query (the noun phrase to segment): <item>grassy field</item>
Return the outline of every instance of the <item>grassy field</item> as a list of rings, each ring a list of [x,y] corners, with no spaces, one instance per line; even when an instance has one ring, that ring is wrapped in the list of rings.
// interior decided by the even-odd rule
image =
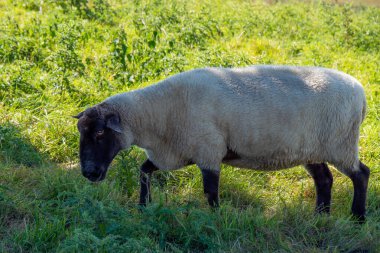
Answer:
[[[347,5],[319,1],[297,2],[274,1],[268,2],[224,0],[190,1],[157,1],[75,0],[69,1],[5,0],[0,3],[0,252],[275,252],[380,252],[380,9],[372,6]],[[76,130],[76,120],[70,117],[113,94],[144,87],[175,73],[199,67],[212,66],[244,66],[253,64],[278,64],[322,66],[338,69],[352,75],[362,82],[367,95],[368,113],[361,130],[360,151],[361,160],[371,168],[368,202],[368,217],[366,225],[358,225],[349,217],[353,191],[351,181],[333,169],[334,181],[331,216],[317,216],[313,214],[315,195],[313,182],[303,168],[264,173],[237,169],[226,166],[222,168],[221,183],[221,207],[214,211],[209,209],[203,195],[199,168],[193,167],[170,173],[156,173],[153,184],[153,203],[140,213],[136,204],[138,197],[138,169],[145,157],[141,149],[133,148],[120,154],[115,160],[106,181],[94,185],[81,176],[78,161],[78,134]]]
[[[330,2],[342,4],[348,3],[349,4],[363,5],[380,6],[380,1],[376,0],[333,0]]]

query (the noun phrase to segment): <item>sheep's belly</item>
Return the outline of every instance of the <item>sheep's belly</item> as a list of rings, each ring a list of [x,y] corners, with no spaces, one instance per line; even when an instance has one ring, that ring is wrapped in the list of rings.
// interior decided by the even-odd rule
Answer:
[[[315,162],[300,160],[279,160],[259,158],[251,159],[253,158],[236,158],[238,159],[228,160],[223,160],[223,163],[229,165],[236,167],[248,169],[258,170],[269,171],[277,170],[294,167],[295,166],[310,163],[317,163]]]

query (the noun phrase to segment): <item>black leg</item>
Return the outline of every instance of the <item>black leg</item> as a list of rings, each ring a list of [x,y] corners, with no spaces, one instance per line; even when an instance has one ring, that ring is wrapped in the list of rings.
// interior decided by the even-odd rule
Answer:
[[[220,171],[213,170],[207,169],[201,169],[203,180],[204,192],[208,200],[209,205],[212,207],[218,207],[219,205],[218,193],[219,187],[219,179]]]
[[[366,199],[368,182],[370,174],[370,171],[368,167],[361,162],[360,161],[359,171],[356,171],[349,175],[353,183],[354,189],[354,196],[352,206],[352,213],[360,222],[364,222],[365,221],[366,209],[365,204],[366,206]]]
[[[322,163],[320,164],[308,164],[305,166],[307,170],[314,180],[315,185],[317,194],[316,207],[316,212],[321,213],[330,213],[331,194],[331,190],[333,182],[333,178],[331,173],[326,163]]]
[[[143,206],[145,206],[148,199],[149,203],[151,201],[150,186],[150,178],[153,172],[159,169],[149,160],[146,160],[142,165],[140,169],[140,199],[139,204]]]

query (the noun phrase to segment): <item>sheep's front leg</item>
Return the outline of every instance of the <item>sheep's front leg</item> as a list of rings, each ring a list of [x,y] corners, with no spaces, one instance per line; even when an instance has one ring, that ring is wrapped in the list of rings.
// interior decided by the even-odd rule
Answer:
[[[140,169],[140,199],[139,204],[143,206],[145,206],[148,199],[149,203],[151,201],[150,184],[150,179],[154,171],[158,170],[158,169],[148,158],[142,165]]]
[[[218,207],[219,205],[219,199],[218,195],[219,187],[219,182],[220,172],[219,170],[201,169],[203,180],[204,192],[208,200],[209,205],[212,207]]]

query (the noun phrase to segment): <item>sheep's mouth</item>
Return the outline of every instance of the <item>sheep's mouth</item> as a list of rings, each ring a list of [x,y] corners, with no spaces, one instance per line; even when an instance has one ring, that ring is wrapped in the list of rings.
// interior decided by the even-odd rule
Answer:
[[[104,180],[106,175],[106,173],[102,173],[98,176],[91,176],[85,177],[92,182],[99,182]]]
[[[106,176],[106,172],[107,170],[94,170],[91,172],[82,172],[83,176],[87,178],[89,181],[94,182],[99,182],[104,180]]]

